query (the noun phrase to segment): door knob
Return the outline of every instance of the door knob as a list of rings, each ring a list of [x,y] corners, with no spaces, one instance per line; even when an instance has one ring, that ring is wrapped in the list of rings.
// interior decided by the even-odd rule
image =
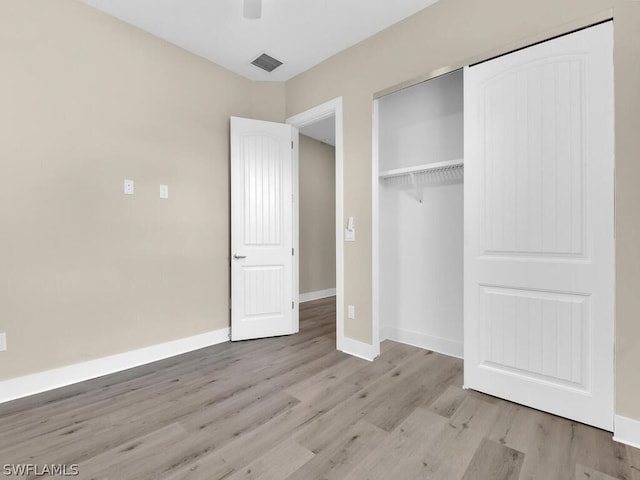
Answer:
[[[233,257],[233,258],[237,260],[246,258],[246,256],[234,254]]]

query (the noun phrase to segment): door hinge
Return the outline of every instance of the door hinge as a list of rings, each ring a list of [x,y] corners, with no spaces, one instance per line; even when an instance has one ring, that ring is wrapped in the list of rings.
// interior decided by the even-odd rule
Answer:
[[[292,300],[292,309],[294,309],[294,303]]]
[[[292,255],[293,257],[295,253],[294,252],[294,248],[292,248]]]
[[[291,141],[291,149],[294,149],[294,143],[295,142]]]

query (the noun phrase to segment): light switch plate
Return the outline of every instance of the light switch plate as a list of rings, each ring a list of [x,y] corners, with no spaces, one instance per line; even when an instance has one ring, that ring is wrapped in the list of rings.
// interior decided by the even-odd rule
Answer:
[[[125,179],[124,182],[124,193],[130,195],[134,195],[134,181],[130,179]]]
[[[6,333],[0,333],[0,351],[6,351],[7,349]]]
[[[160,185],[160,191],[159,189],[161,199],[168,199],[169,197],[169,189],[168,185]]]
[[[347,310],[347,314],[349,319],[355,319],[355,306],[353,305],[348,305]]]
[[[345,229],[345,233],[344,240],[347,241],[351,241],[351,242],[355,241],[355,228],[351,229]]]

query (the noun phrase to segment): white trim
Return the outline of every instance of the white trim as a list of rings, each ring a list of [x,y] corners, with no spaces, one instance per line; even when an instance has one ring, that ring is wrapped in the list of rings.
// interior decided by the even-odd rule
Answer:
[[[375,346],[358,341],[345,336],[342,341],[341,346],[342,348],[337,349],[343,352],[366,360],[373,361],[379,354],[379,348],[375,348]]]
[[[329,289],[316,291],[305,293],[300,294],[298,302],[301,303],[331,297],[336,295],[336,290],[335,288]]]
[[[88,380],[128,369],[185,353],[195,350],[229,341],[229,327],[185,338],[101,358],[11,379],[0,382],[0,403],[9,401]]]
[[[338,350],[344,351],[343,346],[345,337],[344,332],[344,253],[342,233],[343,213],[343,172],[344,166],[343,143],[343,97],[338,97],[287,119],[286,123],[292,125],[298,129],[331,116],[335,116],[335,170],[336,220],[336,345]]]
[[[409,330],[390,327],[385,327],[383,334],[384,338],[390,340],[410,345],[454,357],[463,358],[464,351],[463,346],[463,342],[429,335],[422,333]]]
[[[372,133],[372,208],[371,212],[372,216],[372,304],[372,342],[376,350],[376,356],[380,355],[380,325],[379,310],[380,306],[379,283],[379,179],[378,175],[379,169],[379,99],[374,99],[373,104]]]
[[[619,415],[615,415],[614,420],[614,431],[613,440],[636,448],[640,448],[640,421]]]
[[[292,132],[293,151],[292,166],[292,188],[293,200],[292,204],[293,212],[292,216],[293,222],[292,230],[293,238],[293,259],[292,300],[298,299],[298,303],[293,310],[294,334],[299,332],[299,236],[299,142],[299,130],[295,126],[291,126]]]

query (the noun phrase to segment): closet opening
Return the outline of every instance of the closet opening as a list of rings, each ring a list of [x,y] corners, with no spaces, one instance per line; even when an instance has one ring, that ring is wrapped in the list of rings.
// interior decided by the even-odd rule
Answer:
[[[464,113],[463,106],[463,70],[459,69],[376,99],[374,106],[374,172],[374,209],[377,213],[377,242],[374,246],[374,294],[378,301],[377,317],[380,341],[388,339],[463,358],[463,251],[464,235],[463,200]]]
[[[464,387],[611,431],[614,414],[614,157],[613,23],[607,22],[503,55],[463,70],[450,73],[376,99],[374,106],[373,197],[374,213],[374,329],[381,337],[464,358]]]

